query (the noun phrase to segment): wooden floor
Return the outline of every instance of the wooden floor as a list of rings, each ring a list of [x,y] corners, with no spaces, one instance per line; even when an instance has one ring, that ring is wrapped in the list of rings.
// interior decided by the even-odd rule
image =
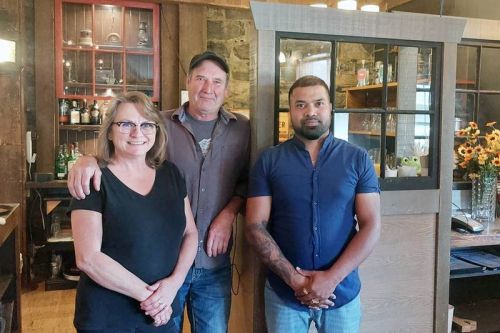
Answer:
[[[37,290],[23,291],[21,296],[22,310],[22,333],[75,333],[76,331],[73,326],[74,306],[76,289],[51,291],[44,291],[44,283],[39,283]],[[234,332],[245,333],[246,331],[242,326],[243,318],[240,310],[243,305],[242,296],[233,296],[233,310],[231,313],[229,332]],[[185,316],[183,332],[190,332],[189,320]]]
[[[43,283],[39,283],[37,290],[23,291],[21,298],[22,310],[22,333],[72,333],[76,332],[73,326],[74,304],[76,289],[52,291],[45,291]]]

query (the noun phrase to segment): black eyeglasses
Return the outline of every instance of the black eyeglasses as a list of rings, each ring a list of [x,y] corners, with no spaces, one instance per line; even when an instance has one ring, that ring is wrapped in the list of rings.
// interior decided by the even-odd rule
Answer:
[[[156,130],[158,126],[158,124],[154,122],[145,122],[138,124],[135,123],[130,121],[121,121],[117,122],[112,122],[112,124],[117,125],[119,129],[119,132],[123,134],[128,134],[138,126],[143,134],[147,135],[155,133]]]

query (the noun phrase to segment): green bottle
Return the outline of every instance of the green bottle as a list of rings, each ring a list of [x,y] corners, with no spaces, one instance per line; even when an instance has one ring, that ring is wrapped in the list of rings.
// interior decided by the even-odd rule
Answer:
[[[55,164],[55,174],[57,179],[65,179],[67,175],[67,167],[66,158],[64,154],[63,147],[63,145],[60,145],[58,151],[56,155]]]

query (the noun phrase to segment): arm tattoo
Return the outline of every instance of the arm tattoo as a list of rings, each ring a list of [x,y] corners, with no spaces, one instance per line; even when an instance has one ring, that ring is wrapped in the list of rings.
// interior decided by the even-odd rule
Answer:
[[[259,255],[261,260],[276,274],[281,278],[289,285],[291,285],[291,278],[295,271],[293,266],[284,256],[278,245],[269,233],[266,227],[268,221],[261,221],[260,223],[252,224],[248,227],[247,232],[248,239]]]

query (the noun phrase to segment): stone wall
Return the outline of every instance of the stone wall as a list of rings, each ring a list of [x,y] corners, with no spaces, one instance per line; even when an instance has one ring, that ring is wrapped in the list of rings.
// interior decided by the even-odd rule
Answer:
[[[217,7],[208,7],[207,24],[207,49],[211,50],[225,57],[229,64],[231,72],[230,77],[230,93],[224,105],[230,109],[249,109],[249,53],[250,29],[252,29],[253,23],[250,10],[244,9],[232,9]]]

